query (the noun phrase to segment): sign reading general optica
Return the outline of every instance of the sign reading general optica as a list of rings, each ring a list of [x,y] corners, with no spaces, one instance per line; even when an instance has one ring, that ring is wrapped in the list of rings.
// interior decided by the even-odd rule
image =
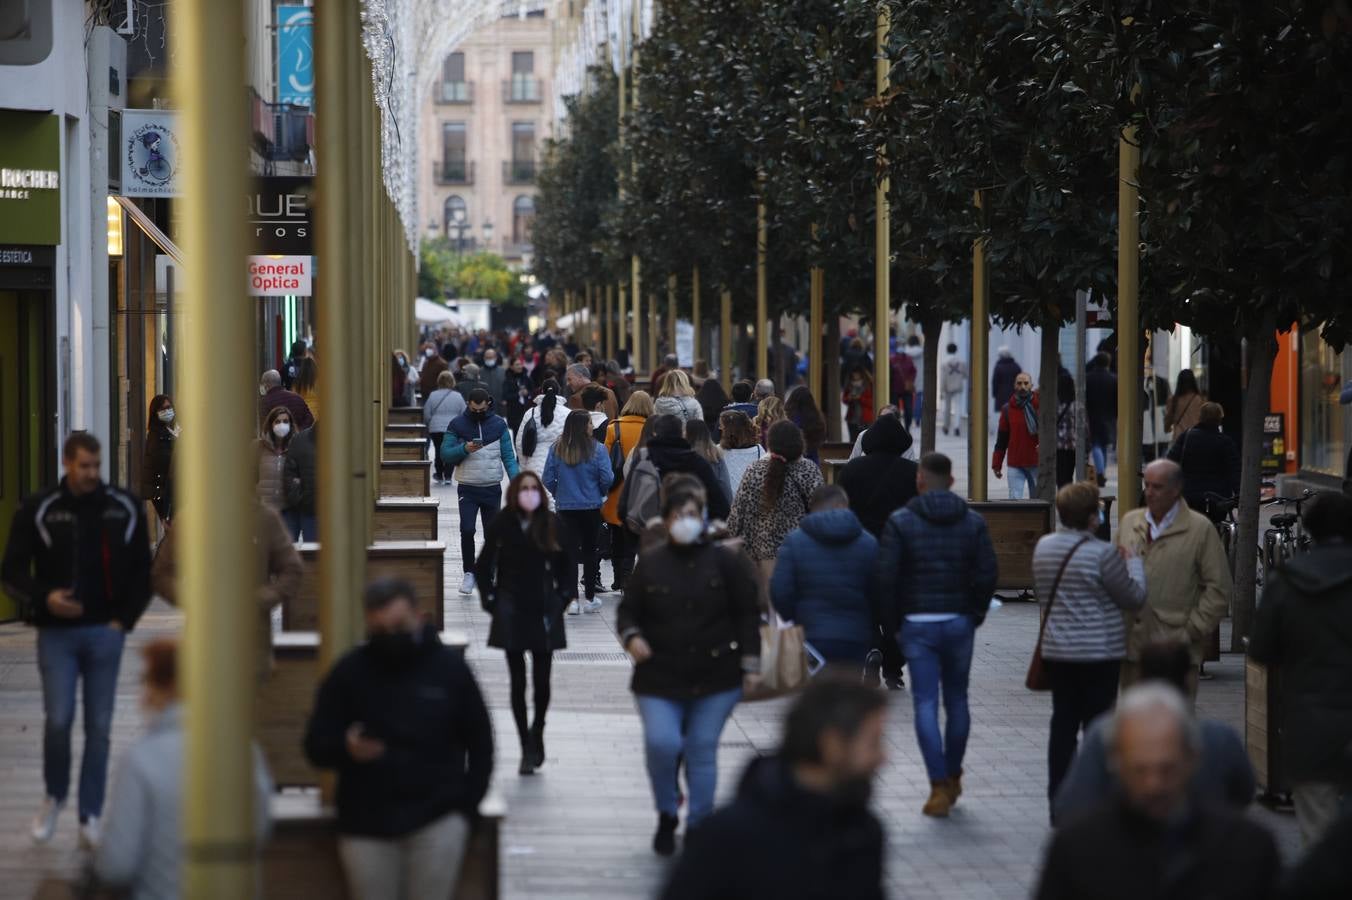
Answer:
[[[59,162],[60,158],[59,117],[43,113],[0,110],[0,192],[0,243],[31,245],[55,245],[61,243],[60,224],[61,204]]]
[[[122,196],[137,197],[176,196],[178,192],[179,146],[177,138],[177,117],[174,112],[161,110],[123,110],[122,115],[121,182]]]
[[[314,74],[313,32],[314,12],[313,7],[289,5],[276,7],[277,20],[278,102],[308,107],[313,104]]]
[[[280,296],[312,296],[312,256],[250,256],[248,262],[248,295],[265,297]]]

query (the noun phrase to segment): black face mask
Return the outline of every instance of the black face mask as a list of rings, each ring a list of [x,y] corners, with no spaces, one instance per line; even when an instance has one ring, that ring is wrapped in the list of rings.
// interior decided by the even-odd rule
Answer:
[[[490,414],[490,410],[486,409],[482,410],[477,410],[471,409],[467,411],[470,419],[477,422],[482,422],[486,420]]]
[[[379,632],[369,636],[367,644],[369,650],[383,665],[400,665],[410,659],[417,643],[415,634],[408,632]]]

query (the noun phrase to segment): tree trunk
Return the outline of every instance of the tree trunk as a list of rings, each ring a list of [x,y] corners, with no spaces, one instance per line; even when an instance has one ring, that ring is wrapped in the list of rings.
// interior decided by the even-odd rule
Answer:
[[[1244,416],[1241,446],[1242,473],[1240,486],[1235,558],[1235,591],[1232,606],[1232,623],[1231,652],[1244,652],[1243,638],[1248,635],[1256,606],[1256,575],[1260,503],[1263,421],[1268,411],[1272,369],[1276,351],[1275,325],[1266,318],[1262,325],[1247,338],[1247,364],[1248,374],[1243,403]]]
[[[937,400],[939,392],[938,369],[940,344],[943,320],[938,318],[930,318],[921,320],[924,341],[922,363],[924,367],[922,381],[924,387],[921,415],[921,455],[934,452],[936,446],[937,416]]]
[[[822,355],[822,368],[825,385],[821,399],[821,404],[826,422],[828,440],[834,442],[842,441],[840,349],[840,316],[834,313],[827,313],[825,335],[821,346],[817,348]]]
[[[1041,359],[1038,379],[1039,387],[1039,448],[1036,498],[1052,502],[1056,499],[1056,462],[1058,390],[1059,335],[1061,324],[1058,317],[1049,322],[1044,320],[1041,330]]]

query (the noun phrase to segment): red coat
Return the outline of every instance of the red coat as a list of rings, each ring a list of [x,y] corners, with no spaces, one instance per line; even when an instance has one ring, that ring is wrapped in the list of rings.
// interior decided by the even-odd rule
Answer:
[[[1013,468],[1036,468],[1039,463],[1038,455],[1039,437],[1036,431],[1029,432],[1023,411],[1014,406],[1013,398],[1001,410],[999,421],[997,441],[992,459],[992,468],[997,471],[1002,469],[1007,458],[1009,466]],[[1034,394],[1032,403],[1035,411],[1039,404],[1038,396]]]

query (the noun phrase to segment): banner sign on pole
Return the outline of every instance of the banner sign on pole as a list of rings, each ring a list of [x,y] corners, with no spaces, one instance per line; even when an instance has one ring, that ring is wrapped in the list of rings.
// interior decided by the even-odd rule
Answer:
[[[306,107],[312,107],[315,78],[314,74],[313,31],[314,14],[312,7],[290,5],[277,7],[277,18],[278,102]]]
[[[176,112],[164,110],[123,110],[122,115],[121,179],[122,197],[161,197],[178,195],[178,173],[180,161]]]
[[[692,322],[685,320],[677,320],[675,344],[679,367],[688,368],[694,366],[694,327]]]

